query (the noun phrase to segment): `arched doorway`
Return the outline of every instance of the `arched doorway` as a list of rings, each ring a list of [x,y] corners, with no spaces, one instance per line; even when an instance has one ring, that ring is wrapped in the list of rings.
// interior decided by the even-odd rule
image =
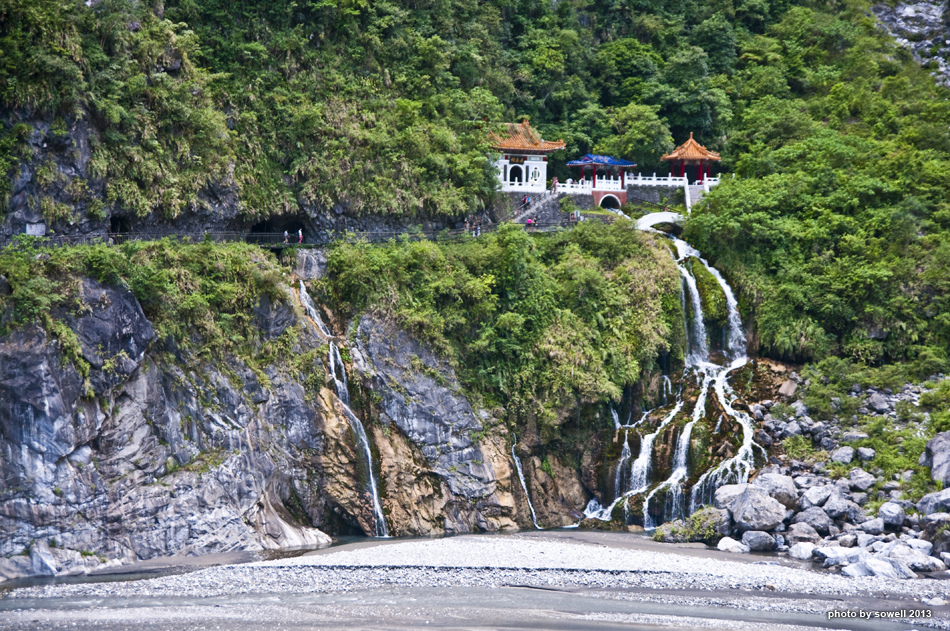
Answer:
[[[514,165],[509,168],[509,183],[521,183],[523,180],[523,171],[521,166]]]
[[[616,210],[620,208],[621,205],[619,200],[617,197],[608,194],[603,197],[600,202],[600,207],[606,209]]]

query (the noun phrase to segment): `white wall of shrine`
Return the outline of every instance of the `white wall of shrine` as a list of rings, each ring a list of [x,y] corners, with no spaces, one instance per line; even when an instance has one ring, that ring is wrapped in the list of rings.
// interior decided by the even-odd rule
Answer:
[[[530,155],[504,154],[496,163],[501,190],[505,192],[542,192],[546,190],[547,174],[547,163],[542,155]]]

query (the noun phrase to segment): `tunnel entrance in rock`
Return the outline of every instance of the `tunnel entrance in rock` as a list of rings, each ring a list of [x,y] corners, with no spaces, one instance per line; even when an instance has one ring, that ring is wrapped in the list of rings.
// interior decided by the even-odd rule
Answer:
[[[279,216],[267,219],[252,226],[249,235],[249,240],[256,242],[270,242],[278,244],[284,243],[286,234],[286,243],[295,245],[299,240],[299,231],[303,231],[304,240],[307,240],[307,230],[305,221],[301,218],[296,216]]]

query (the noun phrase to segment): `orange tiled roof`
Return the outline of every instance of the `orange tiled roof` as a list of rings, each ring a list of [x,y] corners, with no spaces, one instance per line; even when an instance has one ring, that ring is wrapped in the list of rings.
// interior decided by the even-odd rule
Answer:
[[[719,153],[713,152],[708,150],[696,141],[695,142],[692,131],[688,140],[668,154],[662,156],[660,160],[705,160],[718,161],[721,159]]]
[[[530,127],[526,119],[519,124],[515,123],[504,123],[504,131],[500,134],[491,131],[490,137],[494,147],[500,151],[517,151],[548,152],[564,149],[566,145],[563,140],[555,141],[546,141],[540,138],[537,132]]]

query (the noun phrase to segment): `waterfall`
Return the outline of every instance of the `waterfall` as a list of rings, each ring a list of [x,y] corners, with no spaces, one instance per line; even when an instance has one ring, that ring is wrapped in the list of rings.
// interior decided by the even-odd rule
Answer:
[[[621,485],[623,480],[623,470],[631,456],[631,451],[629,445],[629,429],[625,433],[625,438],[619,462],[615,473],[614,488],[614,497],[619,497],[622,493]]]
[[[351,409],[345,367],[337,345],[333,340],[329,329],[323,322],[303,282],[300,280],[299,289],[300,299],[308,316],[313,319],[319,329],[327,338],[329,347],[328,358],[331,374],[335,383],[336,395],[343,407],[345,415],[356,443],[364,458],[367,470],[368,484],[373,506],[375,537],[388,537],[389,533],[378,492],[369,441],[362,423]]]
[[[707,337],[700,296],[694,276],[682,265],[677,265],[689,291],[693,317],[692,322],[692,341],[693,351],[687,353],[687,365],[692,366],[707,360],[709,355],[707,343]],[[687,330],[691,327],[687,326]]]
[[[537,530],[542,530],[537,521],[536,514],[531,501],[523,471],[521,459],[516,454],[517,437],[515,434],[511,452],[521,485],[524,491],[526,499],[531,515],[533,524]]]
[[[650,512],[651,503],[661,491],[665,491],[663,519],[683,518],[711,500],[716,488],[724,484],[746,482],[755,465],[757,450],[764,454],[764,450],[752,440],[754,423],[748,415],[733,408],[734,393],[728,381],[729,375],[747,363],[745,348],[746,340],[735,294],[720,272],[708,264],[699,251],[680,239],[664,235],[671,239],[675,248],[673,256],[683,281],[680,296],[684,314],[687,339],[683,382],[695,378],[699,391],[689,421],[684,425],[676,442],[670,475],[651,489],[650,475],[653,463],[655,439],[675,418],[683,408],[682,387],[677,394],[675,406],[658,422],[655,430],[641,437],[639,454],[631,464],[626,489],[622,490],[619,480],[631,456],[628,443],[629,431],[646,422],[650,412],[646,412],[636,424],[623,426],[628,428],[614,480],[614,501],[604,508],[595,498],[585,508],[585,516],[609,521],[618,503],[636,495],[643,494],[643,515],[645,528],[650,529],[656,526]],[[691,435],[695,425],[706,418],[706,404],[709,396],[715,396],[726,416],[738,423],[742,429],[741,444],[736,454],[706,471],[692,487],[686,502]],[[710,358],[701,300],[695,278],[683,262],[688,256],[698,260],[716,280],[725,295],[728,314],[728,338],[724,346],[726,360],[723,365],[713,363]],[[667,407],[672,388],[669,378],[664,376],[662,409]],[[719,414],[714,433],[718,434],[724,416]]]
[[[619,420],[619,416],[617,411],[611,404],[610,410],[613,422],[614,422],[615,428],[617,430],[621,429],[621,424]]]

